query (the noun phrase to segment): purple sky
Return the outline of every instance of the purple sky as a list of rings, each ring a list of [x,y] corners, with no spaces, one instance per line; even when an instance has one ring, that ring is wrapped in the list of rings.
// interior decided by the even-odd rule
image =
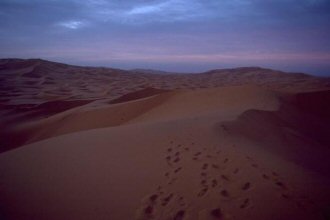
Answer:
[[[74,64],[113,67],[128,69],[135,68],[150,68],[170,71],[189,72],[201,72],[209,69],[245,66],[259,66],[295,72],[306,72],[314,74],[330,76],[330,1],[326,0],[133,0],[27,0],[0,0],[0,57],[40,58]]]

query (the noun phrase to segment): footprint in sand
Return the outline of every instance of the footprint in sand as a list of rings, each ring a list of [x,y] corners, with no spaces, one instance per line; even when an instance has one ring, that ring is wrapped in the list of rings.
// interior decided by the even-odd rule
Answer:
[[[178,200],[177,198],[178,205],[182,207],[186,207],[186,205],[184,201],[184,198],[181,196],[177,196]]]
[[[283,189],[287,189],[286,185],[284,183],[280,181],[276,181],[275,184]]]
[[[269,176],[265,174],[263,174],[262,177],[267,180],[269,180]]]
[[[207,181],[206,180],[202,180],[201,183],[202,186],[207,186]]]
[[[213,188],[217,186],[218,184],[217,180],[215,179],[213,179],[212,182],[212,186]]]
[[[287,194],[281,194],[282,197],[286,199],[290,199],[290,196]]]
[[[142,218],[145,219],[153,219],[154,215],[155,209],[154,207],[157,199],[158,199],[158,195],[156,194],[152,194],[154,195],[149,196],[148,201],[145,207],[143,208],[142,209],[139,215],[141,216],[142,214]]]
[[[168,185],[172,185],[177,179],[178,178],[172,178],[168,183]]]
[[[251,157],[247,156],[246,155],[246,159],[251,160],[253,160]]]
[[[220,208],[217,208],[212,210],[211,209],[210,214],[211,216],[216,219],[221,219],[223,216],[222,212]]]
[[[279,177],[278,173],[277,173],[273,171],[272,174],[272,175],[277,177],[278,175]]]
[[[150,202],[155,203],[158,197],[158,195],[156,194],[154,194],[149,197]]]
[[[203,170],[206,170],[208,168],[208,164],[206,163],[204,163],[202,167]]]
[[[223,190],[219,193],[224,197],[229,197],[229,192],[227,190]]]
[[[246,191],[246,190],[250,189],[251,186],[250,182],[245,183],[242,187],[242,190]]]
[[[223,163],[227,163],[229,160],[230,159],[226,158],[225,159]]]
[[[182,168],[183,167],[180,167],[175,170],[174,169],[174,173],[178,173]]]
[[[253,167],[256,168],[260,167],[257,165],[259,164],[254,163],[250,165]]]
[[[167,205],[171,200],[173,196],[173,193],[171,193],[171,194],[164,198],[162,202],[162,206],[167,206]]]
[[[185,211],[183,210],[179,210],[181,211],[178,211],[175,215],[173,219],[176,220],[183,220],[185,215]]]
[[[249,200],[250,201],[247,197],[247,200],[246,198],[240,206],[241,210],[242,209],[246,208],[249,204]]]
[[[154,209],[152,206],[147,206],[144,210],[144,215],[145,213],[146,217],[151,217],[152,213],[153,215]]]
[[[229,181],[229,180],[228,176],[224,175],[221,175],[221,178],[227,181]]]
[[[228,132],[228,128],[224,125],[221,125],[222,129],[226,132]]]
[[[219,166],[215,164],[212,164],[212,168],[217,169],[219,169]]]
[[[202,197],[203,196],[207,193],[208,189],[208,187],[203,188],[198,194],[198,197]]]
[[[197,156],[201,155],[201,152],[198,152],[193,155],[195,156]]]

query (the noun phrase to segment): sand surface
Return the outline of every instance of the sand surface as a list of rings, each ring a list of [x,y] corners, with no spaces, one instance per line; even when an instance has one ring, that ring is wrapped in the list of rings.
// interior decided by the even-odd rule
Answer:
[[[79,67],[39,60],[10,60],[0,61],[0,136],[1,140],[0,169],[0,219],[71,219],[112,219],[116,220],[145,219],[187,219],[252,219],[330,219],[330,88],[329,79],[300,74],[291,74],[260,68],[243,68],[211,71],[199,74],[150,73],[139,70],[130,71],[102,68]]]

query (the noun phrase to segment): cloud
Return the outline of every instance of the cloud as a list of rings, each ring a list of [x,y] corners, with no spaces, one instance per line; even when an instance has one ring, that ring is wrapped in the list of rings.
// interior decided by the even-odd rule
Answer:
[[[149,14],[159,12],[161,11],[163,6],[165,5],[163,4],[159,4],[157,5],[147,5],[143,6],[135,7],[131,10],[126,13],[129,15],[134,15],[145,14]]]
[[[207,19],[215,17],[216,12],[207,7],[208,5],[204,3],[199,0],[164,0],[162,1],[144,1],[140,2],[138,1],[134,3],[129,1],[123,4],[116,5],[110,2],[106,3],[102,3],[102,6],[93,4],[94,10],[93,14],[89,15],[100,21],[132,25],[137,24],[168,23],[179,21],[195,21],[199,19]]]
[[[82,21],[78,21],[72,20],[71,21],[67,21],[58,23],[59,26],[70,29],[78,29],[83,27],[87,25],[87,23]]]

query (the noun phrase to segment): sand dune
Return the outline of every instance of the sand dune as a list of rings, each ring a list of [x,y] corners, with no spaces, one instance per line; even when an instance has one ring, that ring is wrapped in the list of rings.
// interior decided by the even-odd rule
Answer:
[[[182,90],[178,91],[166,92],[162,90],[148,89],[144,89],[139,92],[130,93],[111,102],[118,103],[110,105],[93,108],[75,108],[47,118],[46,119],[36,120],[19,125],[12,129],[8,129],[6,141],[7,150],[21,145],[68,133],[97,128],[123,125],[129,123],[177,120],[187,118],[194,118],[207,115],[209,117],[233,118],[238,114],[249,108],[276,109],[277,104],[276,93],[268,91],[252,86],[242,86],[240,87],[226,87],[214,89],[203,89],[195,91]],[[65,102],[61,105],[68,107]],[[130,100],[133,98],[140,98],[142,99]],[[124,100],[128,102],[119,103]]]
[[[329,123],[329,85],[327,80],[300,74],[291,75],[280,72],[258,68],[242,68],[231,70],[217,70],[195,75],[160,74],[154,75],[149,72],[129,72],[112,69],[77,67],[37,60],[1,60],[0,65],[2,74],[11,77],[3,79],[7,82],[15,75],[11,82],[1,89],[3,96],[1,103],[2,137],[2,151],[7,151],[0,154],[0,216],[4,219],[146,219],[275,219],[325,219],[329,216],[330,192],[329,158],[330,154]],[[18,87],[27,77],[38,81],[31,87]],[[40,94],[41,90],[56,97],[50,101]],[[26,89],[34,95],[24,96],[22,91]],[[64,87],[59,86],[61,80]]]
[[[319,92],[303,93],[286,97],[282,102],[279,109],[275,111],[249,110],[240,115],[237,120],[226,124],[226,128],[232,132],[246,137],[247,139],[252,140],[264,145],[267,149],[279,154],[288,159],[303,166],[324,174],[330,176],[329,170],[330,166],[329,158],[330,154],[330,139],[329,135],[330,129],[329,123],[330,115],[330,90]]]

